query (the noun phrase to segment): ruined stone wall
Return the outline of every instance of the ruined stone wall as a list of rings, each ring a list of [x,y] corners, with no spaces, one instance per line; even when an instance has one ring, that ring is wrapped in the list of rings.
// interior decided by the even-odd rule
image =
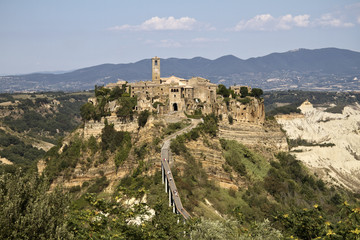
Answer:
[[[100,122],[95,121],[91,120],[85,123],[84,128],[83,135],[86,140],[92,136],[96,137],[101,135],[102,129],[104,128],[105,124],[105,118],[102,118]],[[135,120],[131,122],[123,122],[119,120],[120,119],[113,115],[106,117],[108,124],[114,124],[114,129],[118,131],[122,131],[135,132],[137,131],[138,127],[137,121]]]
[[[251,96],[251,101],[246,104],[240,102],[234,99],[231,99],[228,106],[223,102],[222,98],[219,98],[218,101],[220,105],[217,111],[218,115],[222,114],[224,119],[228,120],[228,116],[232,116],[234,123],[250,123],[262,125],[265,121],[265,110],[263,100],[258,99]]]

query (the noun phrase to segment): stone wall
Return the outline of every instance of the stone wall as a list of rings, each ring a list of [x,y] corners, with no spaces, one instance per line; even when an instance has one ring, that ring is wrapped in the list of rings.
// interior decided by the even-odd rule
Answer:
[[[85,123],[83,134],[84,138],[87,139],[91,137],[92,136],[96,137],[102,134],[101,133],[101,132],[105,125],[104,120],[105,122],[105,118],[102,118],[100,122],[98,122],[91,120],[90,121]],[[108,116],[110,117],[106,117],[108,124],[114,124],[114,129],[118,131],[122,131],[135,132],[137,131],[138,127],[137,121],[127,122],[123,122],[119,120],[116,116]]]
[[[220,123],[219,128],[219,134],[220,138],[231,140],[235,140],[245,145],[252,147],[256,147],[260,145],[273,152],[288,151],[288,146],[285,134],[281,131],[279,126],[263,126],[255,124],[249,124],[237,123],[230,125],[227,123]]]
[[[264,124],[265,120],[265,110],[263,100],[258,99],[253,97],[251,97],[250,103],[244,104],[234,99],[231,99],[228,106],[223,102],[222,98],[219,98],[218,101],[220,104],[216,114],[223,116],[224,121],[228,121],[228,117],[231,116],[233,119],[234,123],[250,123],[260,125]]]

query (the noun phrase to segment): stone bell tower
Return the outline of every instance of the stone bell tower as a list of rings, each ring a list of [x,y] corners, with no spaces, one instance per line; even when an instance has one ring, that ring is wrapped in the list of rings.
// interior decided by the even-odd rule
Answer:
[[[152,80],[155,84],[156,83],[160,84],[160,58],[156,57],[152,58]]]

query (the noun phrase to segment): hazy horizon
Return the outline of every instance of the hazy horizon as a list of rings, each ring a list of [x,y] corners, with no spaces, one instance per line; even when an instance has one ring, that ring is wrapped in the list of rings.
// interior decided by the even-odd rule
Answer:
[[[355,0],[345,1],[336,0],[302,1],[292,2],[284,0],[277,1],[277,4],[265,0],[253,1],[228,1],[224,3],[216,1],[167,1],[161,0],[156,2],[142,1],[127,2],[110,0],[105,2],[96,0],[85,1],[81,0],[75,2],[67,0],[59,2],[40,0],[31,1],[18,0],[0,2],[0,53],[0,75],[15,75],[40,72],[69,71],[106,63],[129,63],[156,56],[163,58],[177,57],[189,59],[197,56],[213,59],[230,54],[242,59],[264,56],[274,52],[284,52],[298,48],[315,49],[333,47],[360,52],[358,40],[360,36],[360,3]]]

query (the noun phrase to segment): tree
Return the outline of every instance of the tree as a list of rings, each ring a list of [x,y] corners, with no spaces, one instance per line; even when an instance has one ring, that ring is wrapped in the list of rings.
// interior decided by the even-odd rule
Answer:
[[[233,123],[233,117],[230,115],[228,115],[228,120],[230,125],[234,124]]]
[[[218,85],[217,94],[221,95],[225,98],[228,98],[229,97],[231,92],[230,91],[230,90],[226,88],[227,87],[222,84],[220,84]]]
[[[124,121],[124,120],[128,119],[132,120],[134,112],[133,109],[136,105],[137,103],[137,99],[132,97],[120,97],[118,101],[120,105],[120,108],[117,109],[116,113],[119,118]]]
[[[88,102],[81,106],[80,110],[80,114],[83,120],[86,121],[90,120],[95,118],[95,108],[93,104],[89,102]]]
[[[100,96],[104,96],[108,95],[108,94],[111,90],[108,88],[103,87],[105,86],[100,86],[100,87],[95,85],[95,95],[96,97]]]
[[[229,220],[223,221],[204,219],[202,219],[196,223],[192,228],[192,230],[190,233],[190,239],[204,240],[208,239],[219,240],[236,239],[239,239],[240,236],[237,222]]]
[[[138,126],[140,127],[144,127],[147,122],[148,118],[150,114],[148,110],[144,110],[146,111],[142,111],[139,116],[138,121]]]
[[[254,88],[251,90],[252,96],[253,96],[257,98],[259,98],[262,94],[263,96],[263,90],[259,88]]]
[[[210,135],[211,137],[215,137],[217,135],[218,125],[217,127],[218,119],[214,113],[212,113],[203,117],[204,122],[200,125],[202,130],[206,133]]]
[[[68,195],[58,188],[49,193],[49,184],[47,180],[39,177],[37,173],[31,172],[26,173],[18,169],[14,174],[5,174],[0,177],[0,238],[3,239],[73,239],[72,235],[67,230],[67,225],[65,216],[68,212],[69,200]]]
[[[248,90],[248,88],[246,87],[241,87],[240,90],[240,94],[241,98],[243,98],[249,95]]]

